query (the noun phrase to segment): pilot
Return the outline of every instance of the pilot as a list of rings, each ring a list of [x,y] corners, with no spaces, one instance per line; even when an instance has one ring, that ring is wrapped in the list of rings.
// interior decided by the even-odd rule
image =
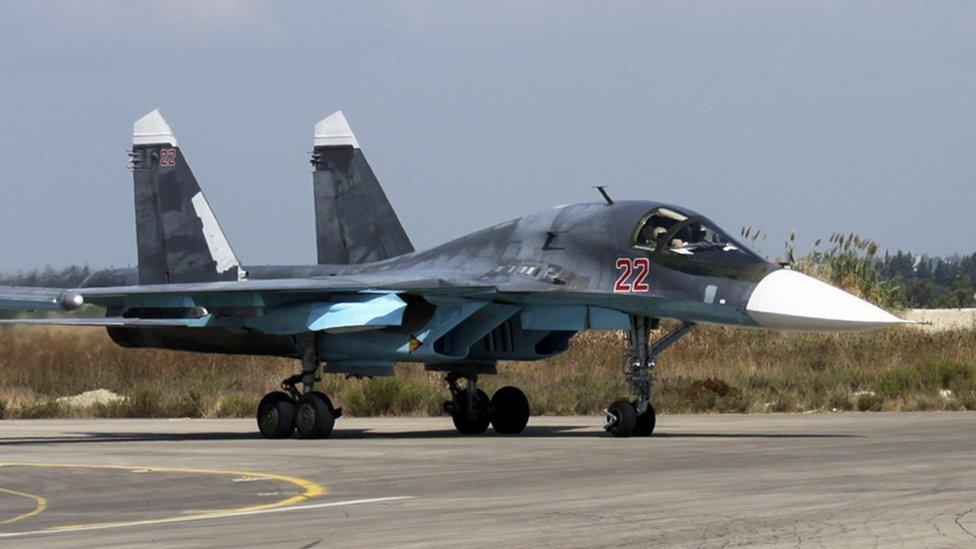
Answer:
[[[658,241],[666,235],[667,229],[663,227],[654,228],[652,233],[654,241]]]

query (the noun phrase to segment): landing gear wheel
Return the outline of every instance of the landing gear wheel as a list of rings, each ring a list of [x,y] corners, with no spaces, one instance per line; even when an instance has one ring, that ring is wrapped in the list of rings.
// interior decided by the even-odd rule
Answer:
[[[326,395],[315,391],[304,394],[299,400],[295,415],[295,424],[300,438],[325,438],[332,432],[335,421],[335,413],[331,402]]]
[[[654,430],[656,423],[656,413],[654,407],[649,404],[647,410],[642,414],[637,415],[634,429],[632,434],[636,437],[644,437],[651,436]]]
[[[628,401],[624,399],[619,399],[611,404],[606,410],[605,415],[604,429],[615,437],[630,437],[634,432],[637,415],[634,406]]]
[[[521,432],[527,424],[530,414],[529,403],[523,391],[515,387],[507,386],[496,391],[491,400],[492,411],[491,424],[495,431],[501,434],[516,434]]]
[[[257,420],[259,430],[265,438],[275,439],[286,438],[290,436],[295,428],[295,404],[291,397],[283,392],[272,392],[263,397],[258,407]]]
[[[490,401],[487,395],[484,391],[479,389],[477,392],[476,402],[469,403],[468,391],[463,391],[459,392],[456,398],[456,405],[452,415],[452,419],[455,426],[459,433],[464,434],[483,434],[487,429],[490,422],[490,418],[486,412],[489,405]]]

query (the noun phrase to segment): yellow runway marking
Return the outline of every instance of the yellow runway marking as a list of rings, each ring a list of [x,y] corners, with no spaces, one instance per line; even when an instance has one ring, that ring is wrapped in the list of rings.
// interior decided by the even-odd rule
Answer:
[[[4,488],[0,488],[0,492],[6,493],[35,500],[36,505],[34,509],[31,511],[0,522],[0,525],[10,524],[39,514],[44,511],[47,505],[47,502],[45,498],[35,495]]]
[[[327,491],[324,487],[311,481],[297,477],[270,473],[249,472],[230,470],[172,467],[159,467],[46,463],[23,462],[2,462],[0,467],[18,467],[121,470],[133,472],[156,472],[218,475],[275,480],[292,484],[304,489],[304,493],[274,502],[241,507],[200,512],[195,514],[139,522],[143,523],[158,523],[184,521],[264,511],[294,505],[322,495]],[[46,500],[37,496],[16,492],[17,495],[34,498],[38,503],[38,507],[30,513],[16,517],[0,524],[4,524],[39,514],[46,506]],[[52,530],[66,530],[129,524],[128,523],[101,523],[70,525],[57,527]]]
[[[314,504],[298,505],[251,511],[221,513],[216,515],[196,515],[170,518],[86,525],[80,525],[70,528],[55,528],[42,530],[0,533],[0,538],[10,538],[71,533],[77,532],[117,528],[132,527],[214,519],[226,517],[236,517],[263,514],[289,512],[341,507],[377,503],[388,503],[416,499],[414,496],[389,496],[363,499],[333,501]]]

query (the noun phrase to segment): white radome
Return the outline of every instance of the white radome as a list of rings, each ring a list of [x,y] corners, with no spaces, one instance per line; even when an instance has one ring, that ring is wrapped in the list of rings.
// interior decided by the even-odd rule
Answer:
[[[792,270],[785,269],[775,271],[765,276],[754,290],[747,304],[746,311],[761,327],[778,330],[811,331],[850,331],[878,329],[894,325],[913,323],[901,319],[866,301],[814,278]]]

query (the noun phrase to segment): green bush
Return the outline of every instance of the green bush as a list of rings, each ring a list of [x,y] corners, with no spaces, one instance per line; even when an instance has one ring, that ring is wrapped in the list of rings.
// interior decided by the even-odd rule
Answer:
[[[862,412],[869,411],[881,411],[883,405],[886,400],[878,394],[865,393],[858,396],[857,401],[857,409]]]
[[[970,331],[926,332],[908,328],[864,334],[790,334],[701,326],[659,358],[652,400],[660,413],[826,410],[976,409],[976,339]],[[281,380],[295,372],[295,360],[260,357],[229,357],[150,350],[127,350],[114,346],[103,331],[60,331],[44,328],[0,330],[0,413],[5,417],[252,417],[256,403],[266,392],[277,390]],[[533,414],[600,414],[610,402],[631,392],[620,371],[622,333],[593,332],[577,335],[566,354],[536,362],[506,362],[499,365],[499,376],[483,376],[481,386],[490,396],[500,386],[513,385],[526,391]],[[396,365],[397,377],[361,380],[326,374],[317,387],[350,415],[440,415],[448,393],[441,374],[426,372],[420,365]],[[121,401],[80,410],[51,403],[59,396],[76,394],[94,388],[105,388],[127,397]],[[854,389],[870,389],[876,396],[852,395]],[[940,395],[941,390],[952,391],[951,397]]]
[[[18,408],[17,413],[18,417],[25,419],[35,419],[57,417],[61,417],[67,413],[66,408],[53,399],[32,403]]]
[[[136,387],[129,393],[124,401],[120,401],[120,405],[118,409],[122,417],[132,417],[136,418],[159,417],[163,416],[162,411],[161,395],[159,391],[150,387]]]
[[[844,411],[852,410],[854,408],[849,391],[845,388],[837,388],[829,393],[827,398],[826,407],[829,409],[834,409]]]
[[[781,413],[792,412],[797,411],[797,405],[795,400],[791,395],[785,394],[781,394],[776,399],[771,407],[771,411]]]
[[[225,396],[219,400],[215,415],[219,417],[231,418],[236,417],[249,417],[255,415],[258,403],[257,399],[238,394],[234,394]]]

